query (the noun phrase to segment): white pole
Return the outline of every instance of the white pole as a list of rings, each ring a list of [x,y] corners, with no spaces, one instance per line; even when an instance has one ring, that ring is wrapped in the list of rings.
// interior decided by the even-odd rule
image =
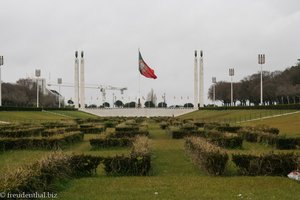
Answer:
[[[233,76],[231,76],[231,106],[233,106]]]
[[[198,108],[198,65],[197,54],[197,50],[195,50],[194,66],[194,108]]]
[[[199,106],[202,107],[204,106],[204,79],[203,58],[203,52],[201,49],[200,53],[199,70]]]
[[[213,104],[215,108],[215,83],[213,86]]]
[[[261,86],[260,90],[261,88],[260,95],[260,105],[263,105],[263,76],[262,65],[265,64],[265,54],[259,54],[258,57],[258,64],[261,64],[261,75],[260,79],[261,77],[261,81],[260,88]]]
[[[2,86],[1,71],[1,66],[3,65],[4,61],[3,56],[0,56],[0,106],[2,106]]]
[[[75,55],[75,61],[74,78],[74,102],[75,108],[79,108],[79,66],[78,53],[76,50]]]
[[[85,70],[84,67],[84,53],[85,52],[81,51],[81,55],[80,70],[80,104],[81,108],[85,108],[85,85],[84,70]]]
[[[2,106],[2,85],[1,72],[1,62],[0,64],[0,106]]]
[[[37,108],[39,108],[39,82],[37,77]]]
[[[0,106],[2,106],[2,85],[1,72],[1,62],[0,64]]]
[[[61,88],[59,84],[59,108],[61,108],[61,97],[60,99],[61,94],[60,94],[61,92],[60,88]]]
[[[261,98],[260,96],[261,102],[260,102],[262,106],[263,104],[263,82],[262,69],[262,63],[261,66]]]

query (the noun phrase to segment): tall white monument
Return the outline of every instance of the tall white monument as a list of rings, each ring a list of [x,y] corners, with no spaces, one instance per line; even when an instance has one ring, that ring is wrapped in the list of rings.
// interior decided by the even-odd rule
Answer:
[[[199,105],[200,107],[204,107],[204,77],[203,60],[203,52],[201,49],[200,53],[199,64]]]
[[[80,67],[80,106],[81,108],[85,108],[85,86],[84,71],[84,53],[85,52],[81,51]]]
[[[198,65],[197,54],[197,50],[195,50],[194,66],[194,108],[197,108],[198,106],[199,101],[198,98]]]
[[[79,66],[78,51],[76,51],[75,54],[75,61],[74,78],[74,102],[75,108],[79,108]]]

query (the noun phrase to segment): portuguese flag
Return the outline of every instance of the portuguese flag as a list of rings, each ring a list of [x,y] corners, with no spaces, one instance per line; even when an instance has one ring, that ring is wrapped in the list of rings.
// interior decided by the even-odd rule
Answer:
[[[157,77],[154,72],[154,70],[149,67],[145,62],[142,57],[140,51],[139,52],[139,70],[142,75],[148,78],[151,78],[156,79]]]

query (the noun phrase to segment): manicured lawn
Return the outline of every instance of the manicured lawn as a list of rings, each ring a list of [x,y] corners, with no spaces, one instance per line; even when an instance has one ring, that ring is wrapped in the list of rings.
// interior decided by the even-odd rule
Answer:
[[[93,200],[100,199],[297,199],[300,195],[300,184],[285,177],[248,177],[236,176],[231,168],[229,174],[222,177],[215,177],[206,175],[206,173],[196,167],[185,154],[183,144],[184,140],[173,140],[169,138],[163,130],[159,129],[155,123],[150,126],[150,137],[152,140],[152,146],[153,150],[152,161],[153,170],[150,176],[142,177],[115,177],[105,176],[100,169],[99,174],[93,177],[83,178],[70,181],[58,195],[60,199],[74,200],[85,199]],[[271,150],[271,148],[256,144],[246,143],[244,151],[263,152]]]
[[[229,123],[233,123],[241,121],[245,121],[250,119],[254,119],[262,117],[270,116],[285,113],[293,112],[296,110],[200,110],[198,111],[197,111],[180,116],[179,118],[184,119],[191,119],[207,121],[213,121]]]
[[[51,121],[68,120],[76,118],[91,118],[96,116],[90,114],[79,111],[0,111],[0,121],[4,121],[9,122],[11,121],[16,122],[31,122],[33,123],[45,121]]]
[[[58,199],[74,200],[123,199],[214,199],[292,199],[299,199],[300,193],[300,183],[289,179],[286,177],[270,177],[264,176],[252,177],[238,176],[236,167],[230,161],[224,176],[210,176],[204,171],[195,166],[188,156],[184,153],[184,139],[171,139],[155,122],[149,122],[149,127],[152,150],[152,169],[149,175],[144,177],[125,176],[117,177],[105,175],[102,164],[97,168],[97,175],[93,176],[70,180],[65,183],[59,184],[54,188],[59,188],[58,195]],[[21,165],[28,164],[43,157],[52,151],[32,150],[19,150],[0,153],[0,174],[4,174],[6,171],[15,169]],[[94,134],[85,134],[84,141],[70,146],[62,151],[69,153],[80,153],[104,156],[111,156],[123,154],[128,155],[131,148],[115,148],[92,150],[88,140],[97,136]],[[270,126],[278,127],[281,131],[285,131],[289,130],[289,135],[295,135],[300,128],[297,123],[300,119],[300,114],[294,116],[293,115],[261,121]],[[22,116],[27,114],[33,119],[38,119],[38,115],[46,115],[40,118],[59,119],[67,119],[88,116],[84,113],[71,111],[60,111],[56,114],[50,113],[18,112],[19,114],[9,114],[12,120],[23,120]],[[228,154],[237,153],[247,153],[260,154],[279,150],[275,150],[271,147],[255,143],[243,142],[243,149],[231,150],[227,150]],[[238,116],[245,116],[247,111],[239,111],[242,113],[227,111],[220,111],[220,116],[218,117],[216,111],[197,111],[203,116],[213,119],[213,115],[220,119],[223,117]],[[260,121],[255,121],[244,124],[250,125],[254,125]],[[196,114],[191,113],[198,119]],[[2,115],[0,111],[0,120]]]
[[[242,125],[262,125],[260,124],[270,125],[268,126],[279,128],[280,132],[280,134],[284,134],[290,137],[300,137],[300,113],[296,113],[298,114],[293,114],[285,116],[278,117],[267,119],[242,123]]]

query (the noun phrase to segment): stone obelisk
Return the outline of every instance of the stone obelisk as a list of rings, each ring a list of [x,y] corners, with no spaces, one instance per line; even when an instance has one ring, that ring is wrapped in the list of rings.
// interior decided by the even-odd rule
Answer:
[[[204,107],[204,77],[203,60],[203,52],[201,49],[200,53],[199,64],[199,105],[200,107]]]
[[[197,54],[197,50],[195,50],[194,66],[194,108],[197,108],[198,106],[198,65]]]
[[[85,52],[81,51],[80,67],[80,85],[79,83],[80,87],[80,106],[81,108],[85,108],[85,86],[84,71],[84,53]]]
[[[76,51],[75,54],[75,60],[74,77],[74,102],[75,108],[79,108],[79,66],[78,51]]]

